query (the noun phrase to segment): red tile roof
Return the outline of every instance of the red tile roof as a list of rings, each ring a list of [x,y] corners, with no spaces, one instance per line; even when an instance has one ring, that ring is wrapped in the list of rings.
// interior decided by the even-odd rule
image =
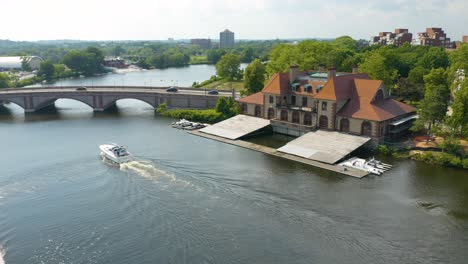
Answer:
[[[255,104],[259,105],[263,105],[264,103],[264,94],[261,92],[260,92],[253,94],[239,99],[236,101],[243,103]]]
[[[404,114],[414,112],[416,109],[410,106],[392,99],[386,98],[379,99],[374,99],[377,93],[382,85],[382,81],[377,80],[355,79],[354,82],[353,89],[351,89],[350,99],[337,115],[343,117],[363,119],[377,121],[384,121],[398,116]]]
[[[354,86],[354,79],[369,79],[369,76],[366,74],[350,74],[346,75],[337,76],[328,81],[321,91],[317,95],[313,97],[317,99],[328,100],[334,100],[338,101],[345,100],[351,97],[351,92]]]
[[[289,77],[289,73],[277,73],[272,76],[272,77],[268,83],[262,90],[263,93],[273,94],[277,95],[290,94],[291,92]]]

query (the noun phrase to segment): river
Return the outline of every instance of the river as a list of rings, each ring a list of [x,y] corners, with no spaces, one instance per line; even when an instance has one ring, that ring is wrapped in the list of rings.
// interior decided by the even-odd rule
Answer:
[[[170,86],[191,87],[194,82],[201,82],[206,80],[217,73],[214,65],[190,65],[191,66],[173,68],[134,71],[122,73],[111,73],[93,77],[61,79],[50,84],[43,84],[49,86],[120,86],[154,86],[158,87],[165,86]],[[244,70],[248,64],[242,63],[239,67]],[[38,87],[42,84],[35,84],[30,87]]]
[[[4,150],[0,164],[0,263],[111,263],[116,264],[187,263],[465,263],[468,258],[468,176],[467,171],[432,166],[408,160],[385,160],[395,166],[382,176],[370,176],[360,180],[214,141],[190,135],[183,131],[170,128],[170,119],[155,116],[150,106],[131,99],[118,101],[114,112],[93,113],[91,108],[79,102],[63,99],[56,102],[57,110],[27,115],[17,106],[10,104],[0,112],[0,137]],[[119,167],[108,164],[99,157],[98,145],[105,142],[118,142],[126,145],[138,160]],[[281,136],[266,136],[252,140],[267,143],[276,140],[289,140]]]

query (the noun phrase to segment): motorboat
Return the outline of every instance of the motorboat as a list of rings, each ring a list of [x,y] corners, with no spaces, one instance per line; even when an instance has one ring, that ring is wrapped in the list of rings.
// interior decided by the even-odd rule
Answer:
[[[108,144],[103,144],[98,147],[101,151],[101,155],[113,162],[120,164],[132,161],[133,159],[132,155],[126,150],[126,148],[120,145],[113,143],[106,143]]]
[[[183,119],[179,120],[181,121],[174,122],[170,125],[174,128],[182,129],[187,130],[192,130],[204,128],[206,125],[199,123],[193,122]]]
[[[341,166],[353,168],[366,171],[372,174],[378,175],[382,175],[383,173],[391,168],[391,166],[392,165],[383,163],[373,158],[367,160],[355,157],[352,158],[347,160],[339,164]]]

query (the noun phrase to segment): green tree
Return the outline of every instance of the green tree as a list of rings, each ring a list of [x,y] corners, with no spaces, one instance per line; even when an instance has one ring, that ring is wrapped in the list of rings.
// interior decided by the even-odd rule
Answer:
[[[385,57],[378,53],[372,53],[365,58],[363,62],[359,65],[360,71],[368,74],[373,79],[382,80],[388,89],[391,90],[394,83],[397,77],[398,73],[396,69],[389,68]]]
[[[258,59],[255,59],[252,63],[247,66],[244,72],[244,88],[245,86],[244,94],[248,95],[259,92],[263,87],[264,85],[265,79],[266,69],[262,62]]]
[[[218,63],[222,56],[226,54],[226,51],[223,49],[210,49],[207,53],[207,59],[210,63],[215,64],[217,64]]]
[[[39,76],[43,78],[47,81],[51,81],[53,78],[54,77],[55,69],[54,65],[50,59],[48,59],[40,63],[40,68],[37,74]]]
[[[216,65],[217,76],[218,75],[231,81],[235,79],[239,78],[240,70],[240,56],[237,55],[232,53],[231,53],[224,55],[221,59]]]
[[[420,59],[418,63],[418,65],[423,67],[427,69],[443,68],[447,68],[449,61],[448,55],[445,49],[437,47],[430,47],[428,51],[424,53],[424,54]]]
[[[448,123],[455,131],[459,130],[459,134],[464,137],[468,136],[468,81],[466,81],[461,85],[460,90],[455,92],[454,97],[454,101],[452,105],[452,114],[448,119]]]
[[[449,88],[447,84],[447,74],[445,70],[441,68],[437,69],[433,69],[429,74],[424,77],[425,84],[425,91],[424,98],[421,102],[418,109],[419,119],[416,123],[416,127],[424,125],[428,125],[428,133],[432,135],[432,129],[433,125],[437,122],[441,122],[445,118],[447,111],[448,103],[450,92]]]
[[[104,70],[102,65],[104,58],[102,51],[95,47],[89,47],[83,51],[73,50],[69,52],[64,56],[63,61],[64,64],[77,74],[82,74],[86,76],[90,76],[98,73],[102,73]]]
[[[7,88],[11,87],[10,78],[8,74],[4,73],[0,73],[0,88]]]
[[[27,57],[22,57],[21,60],[21,69],[24,71],[32,71],[31,67],[30,67]]]

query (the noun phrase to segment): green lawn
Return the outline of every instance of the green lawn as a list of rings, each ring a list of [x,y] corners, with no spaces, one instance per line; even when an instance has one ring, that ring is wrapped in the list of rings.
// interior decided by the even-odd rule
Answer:
[[[207,58],[207,56],[191,56],[190,60],[190,64],[208,64],[209,62]]]

